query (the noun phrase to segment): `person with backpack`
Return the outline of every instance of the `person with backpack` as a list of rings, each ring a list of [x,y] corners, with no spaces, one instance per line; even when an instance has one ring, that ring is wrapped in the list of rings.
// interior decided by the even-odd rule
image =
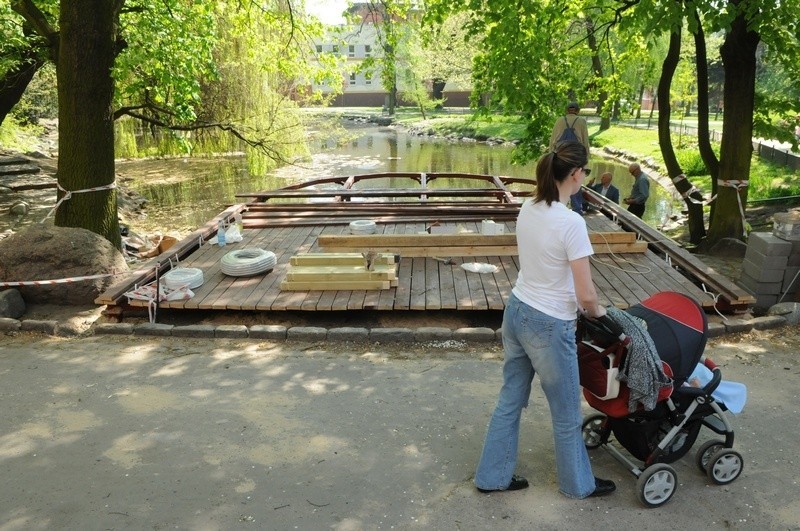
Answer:
[[[567,106],[566,115],[559,118],[554,125],[549,147],[550,151],[553,151],[556,145],[561,142],[570,141],[576,141],[582,143],[588,154],[590,150],[588,131],[586,120],[578,115],[581,107],[575,102],[570,102]],[[570,197],[571,206],[573,211],[583,215],[583,191],[579,191]]]

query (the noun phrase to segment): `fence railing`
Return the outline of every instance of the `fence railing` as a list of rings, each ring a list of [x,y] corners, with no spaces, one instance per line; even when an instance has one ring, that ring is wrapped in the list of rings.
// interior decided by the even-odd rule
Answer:
[[[794,171],[800,169],[800,154],[793,153],[787,149],[782,147],[777,147],[757,140],[753,140],[752,145],[754,150],[762,160],[767,160],[778,165],[785,166]],[[698,128],[692,125],[677,123],[670,123],[670,130],[674,133],[679,135],[698,136]],[[621,125],[625,125],[630,127],[648,129],[653,129],[657,128],[657,124],[654,120],[638,120],[621,122]],[[715,129],[710,129],[710,141],[721,142],[722,132]]]

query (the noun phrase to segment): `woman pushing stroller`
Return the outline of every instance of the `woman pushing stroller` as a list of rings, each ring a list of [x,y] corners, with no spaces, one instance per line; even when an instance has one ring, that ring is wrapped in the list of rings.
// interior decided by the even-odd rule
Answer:
[[[586,225],[582,217],[565,206],[572,195],[579,191],[587,174],[588,152],[579,142],[562,142],[539,159],[536,169],[537,187],[535,197],[526,201],[521,207],[516,230],[520,264],[518,278],[504,312],[502,331],[504,351],[503,383],[495,409],[489,423],[483,449],[474,480],[479,491],[488,492],[525,489],[529,484],[527,479],[515,474],[521,413],[529,401],[533,376],[538,373],[551,413],[555,446],[556,469],[560,492],[571,499],[607,495],[617,488],[612,481],[596,478],[593,474],[582,435],[581,395],[576,350],[576,316],[579,311],[590,318],[602,317],[607,312],[600,304],[591,276],[589,257],[593,252]]]

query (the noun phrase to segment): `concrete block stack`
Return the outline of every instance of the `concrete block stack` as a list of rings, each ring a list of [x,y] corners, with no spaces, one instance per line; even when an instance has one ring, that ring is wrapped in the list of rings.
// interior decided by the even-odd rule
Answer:
[[[795,279],[800,267],[800,241],[788,241],[770,233],[757,232],[749,235],[748,243],[742,267],[742,272],[739,284],[753,294],[756,298],[755,307],[763,309],[773,306],[782,296],[784,301],[793,301],[800,287],[800,275]]]

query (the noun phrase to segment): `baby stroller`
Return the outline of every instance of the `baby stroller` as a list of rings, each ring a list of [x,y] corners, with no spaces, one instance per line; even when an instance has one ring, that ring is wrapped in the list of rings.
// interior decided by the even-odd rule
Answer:
[[[706,343],[707,319],[701,307],[693,300],[679,293],[661,292],[628,309],[628,313],[643,320],[663,365],[664,373],[673,378],[673,385],[660,391],[655,408],[650,411],[638,410],[632,413],[628,411],[629,392],[624,383],[614,382],[616,373],[624,363],[630,341],[618,324],[608,317],[597,320],[579,319],[578,357],[584,395],[589,405],[601,413],[587,416],[583,422],[583,438],[587,449],[603,447],[637,477],[637,498],[647,508],[659,507],[669,501],[678,486],[676,471],[668,464],[678,460],[690,450],[703,425],[724,438],[707,441],[696,451],[696,467],[715,484],[729,484],[742,473],[743,457],[733,449],[734,432],[725,414],[727,405],[711,396],[721,381],[721,370],[709,359],[703,361],[712,374],[709,382],[702,386],[687,381],[700,360]],[[643,462],[641,469],[616,447],[611,440],[611,436],[633,457]]]

